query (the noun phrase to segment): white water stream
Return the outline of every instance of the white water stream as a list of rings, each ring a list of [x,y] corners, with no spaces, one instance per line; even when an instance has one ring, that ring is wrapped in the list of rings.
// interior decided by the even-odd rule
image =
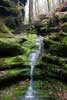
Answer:
[[[41,52],[41,50],[43,43],[43,39],[40,35],[38,38],[37,36],[36,43],[37,49],[32,53],[31,53],[29,57],[30,61],[31,70],[30,71],[30,83],[27,91],[25,96],[25,100],[34,100],[36,96],[36,92],[33,88],[33,74],[35,65],[39,56]]]
[[[24,97],[20,97],[22,98],[19,100],[43,100],[43,99],[38,97],[36,94],[36,90],[34,90],[33,85],[34,85],[33,82],[34,82],[33,77],[34,69],[39,56],[40,55],[42,51],[43,41],[43,37],[39,36],[36,38],[36,45],[35,43],[36,49],[33,51],[35,52],[33,52],[29,55],[30,67],[31,68],[30,71],[30,81],[29,86]],[[45,99],[44,98],[44,100],[45,100]]]

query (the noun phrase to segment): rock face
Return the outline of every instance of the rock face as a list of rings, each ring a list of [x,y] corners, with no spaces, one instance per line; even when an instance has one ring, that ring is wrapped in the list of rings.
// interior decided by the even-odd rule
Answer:
[[[65,8],[64,12],[56,12],[50,16],[48,17],[44,17],[46,18],[41,19],[41,21],[40,25],[36,27],[38,34],[40,31],[40,36],[41,34],[44,38],[44,50],[42,55],[39,61],[37,68],[39,67],[40,71],[39,69],[39,73],[38,74],[36,70],[38,69],[35,69],[35,73],[39,75],[39,77],[42,76],[41,78],[43,78],[43,79],[47,77],[57,79],[64,81],[66,81],[67,83],[67,78],[66,80],[67,76],[67,51],[66,53],[67,49],[67,11]],[[38,79],[38,76],[37,77]]]
[[[7,31],[6,33],[11,34],[9,33],[14,33],[17,27],[21,26],[23,24],[24,16],[24,6],[26,2],[27,1],[20,0],[19,2],[16,0],[0,0],[0,20],[1,20],[0,24],[4,24],[2,25],[4,26],[10,30],[10,32]],[[4,33],[2,29],[3,29],[1,25],[0,29],[1,27],[0,31],[1,36],[3,35],[1,33]]]
[[[15,9],[13,2],[9,1],[7,1],[1,0],[0,3],[0,15],[4,16],[17,15],[16,11],[16,7]],[[12,6],[12,4],[13,4],[13,5]],[[9,9],[8,10],[8,8],[9,8]],[[12,8],[13,8],[13,9],[12,10]]]

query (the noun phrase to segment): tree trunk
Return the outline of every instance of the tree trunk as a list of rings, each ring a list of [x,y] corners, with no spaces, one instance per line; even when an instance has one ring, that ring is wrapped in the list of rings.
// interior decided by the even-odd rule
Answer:
[[[50,5],[49,0],[47,0],[48,10],[49,12],[50,10]]]
[[[33,0],[29,0],[29,23],[32,23],[33,19]]]

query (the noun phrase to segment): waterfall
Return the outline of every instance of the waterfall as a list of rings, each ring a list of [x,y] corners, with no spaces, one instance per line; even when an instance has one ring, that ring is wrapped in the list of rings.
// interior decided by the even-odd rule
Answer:
[[[33,100],[35,97],[35,93],[36,93],[34,89],[33,88],[33,74],[35,65],[38,58],[41,52],[41,50],[43,43],[43,38],[40,36],[36,38],[36,43],[37,49],[32,53],[31,53],[29,57],[31,69],[30,72],[30,83],[27,91],[25,96],[25,100],[31,100],[29,99]]]
[[[29,22],[29,0],[27,0],[25,7],[25,13],[24,24],[28,24]]]

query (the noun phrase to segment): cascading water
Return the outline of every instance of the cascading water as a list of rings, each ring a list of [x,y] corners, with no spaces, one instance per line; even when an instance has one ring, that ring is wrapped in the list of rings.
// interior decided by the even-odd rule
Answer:
[[[37,49],[32,53],[31,53],[29,57],[30,61],[31,70],[30,73],[30,84],[27,91],[25,96],[25,100],[35,100],[33,99],[37,98],[35,94],[36,94],[36,92],[33,88],[33,73],[36,62],[41,52],[41,50],[43,43],[43,39],[40,35],[38,38],[37,36],[36,43]]]
[[[31,53],[29,57],[31,69],[30,72],[30,81],[28,89],[26,92],[25,96],[23,98],[22,96],[20,100],[43,100],[43,99],[38,97],[36,94],[36,92],[33,87],[34,83],[33,85],[33,74],[35,65],[38,58],[41,53],[43,44],[43,37],[39,36],[36,38],[36,45],[35,43],[36,47],[35,51]]]
[[[32,52],[29,56],[30,64],[31,68],[30,73],[30,81],[28,89],[26,92],[25,96],[20,98],[20,100],[43,100],[43,99],[38,97],[36,94],[36,92],[33,87],[34,83],[33,85],[33,74],[35,65],[38,58],[41,53],[43,44],[43,37],[39,36],[36,38],[36,45],[35,43],[36,49],[35,48],[34,52]]]
[[[24,24],[28,24],[29,22],[29,0],[27,0],[25,7],[25,13]]]

